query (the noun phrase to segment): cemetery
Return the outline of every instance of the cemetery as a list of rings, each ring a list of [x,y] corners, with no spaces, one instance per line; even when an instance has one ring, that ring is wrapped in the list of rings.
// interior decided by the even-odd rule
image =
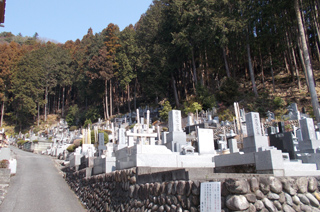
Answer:
[[[150,109],[137,109],[136,113],[128,114],[106,122],[101,121],[81,130],[69,131],[65,121],[61,120],[57,126],[49,130],[49,135],[42,137],[31,133],[30,140],[22,145],[22,149],[40,154],[46,154],[59,159],[67,182],[89,210],[107,211],[269,211],[319,211],[320,194],[317,186],[320,173],[320,135],[318,125],[314,125],[313,120],[295,110],[289,110],[286,122],[273,122],[274,115],[268,110],[268,121],[261,121],[259,112],[246,112],[234,103],[236,117],[233,123],[226,121],[219,121],[214,109],[198,114],[190,114],[183,120],[180,110],[171,110],[168,115],[168,131],[163,131],[159,125],[151,125]],[[217,199],[208,198],[204,201],[205,195],[215,195]],[[81,143],[70,152],[70,148],[77,142]],[[48,142],[49,136],[53,141]],[[102,131],[108,131],[107,135]]]

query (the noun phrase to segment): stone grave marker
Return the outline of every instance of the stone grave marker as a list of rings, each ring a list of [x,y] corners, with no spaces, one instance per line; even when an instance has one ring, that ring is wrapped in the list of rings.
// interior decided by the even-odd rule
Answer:
[[[300,119],[299,121],[301,129],[302,139],[302,141],[299,141],[299,148],[301,152],[311,153],[315,153],[316,151],[320,146],[320,140],[317,140],[316,137],[314,125],[313,120],[312,118],[306,118],[304,119]]]
[[[285,126],[284,122],[278,122],[279,133],[284,133],[285,131]]]
[[[198,134],[198,151],[200,155],[205,154],[215,154],[216,152],[214,146],[213,134],[213,130],[211,129],[206,129],[198,128]]]
[[[246,114],[247,131],[247,136],[260,136],[262,135],[261,132],[260,120],[259,113],[253,112]]]
[[[304,118],[306,119],[302,119],[299,121],[301,129],[303,140],[309,140],[317,138],[315,136],[314,124],[312,118]]]
[[[229,139],[228,142],[229,147],[230,151],[230,153],[234,153],[239,152],[239,150],[237,146],[237,140],[235,139]]]
[[[182,150],[182,146],[184,146],[187,144],[186,139],[186,133],[182,131],[181,112],[180,110],[173,110],[169,112],[169,132],[167,135],[167,142],[166,144],[167,148],[174,152],[181,152]]]
[[[181,120],[181,111],[179,110],[173,110],[169,112],[169,132],[177,132],[182,131]]]
[[[99,153],[99,158],[102,154],[100,153],[104,150],[106,150],[106,147],[104,143],[104,133],[98,133],[98,139],[99,143],[98,147]]]
[[[268,140],[267,136],[263,136],[261,132],[260,118],[259,113],[255,112],[251,112],[246,114],[246,121],[247,133],[248,137],[245,137],[243,143],[243,150],[245,153],[252,152],[258,152],[259,149],[262,148],[268,147]]]
[[[119,136],[118,145],[118,149],[119,149],[123,148],[127,146],[126,135],[125,136],[126,130],[123,128],[119,128],[118,132]]]

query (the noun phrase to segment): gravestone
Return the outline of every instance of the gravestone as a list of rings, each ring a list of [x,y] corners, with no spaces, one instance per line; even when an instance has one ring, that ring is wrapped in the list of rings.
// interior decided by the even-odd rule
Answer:
[[[211,129],[203,129],[199,128],[197,129],[198,133],[198,151],[200,155],[207,154],[215,154],[216,152],[214,146],[213,134],[213,130]]]
[[[298,109],[298,107],[296,103],[291,103],[291,105],[289,106],[291,106],[294,117],[292,117],[296,120],[300,120],[301,116],[300,118],[300,113]]]
[[[180,110],[173,110],[169,112],[169,132],[167,135],[167,143],[165,144],[167,147],[169,149],[174,152],[181,152],[182,150],[182,146],[184,146],[187,144],[186,139],[186,133],[182,131],[181,112]]]
[[[98,133],[98,139],[99,143],[98,147],[99,153],[99,157],[101,156],[103,151],[106,150],[106,147],[104,143],[104,133]]]
[[[239,150],[237,146],[237,140],[235,139],[230,139],[228,140],[228,144],[230,151],[230,153],[234,153],[239,152]]]
[[[284,133],[285,131],[285,126],[284,122],[278,122],[279,133]]]
[[[190,126],[194,124],[193,121],[193,114],[189,114],[188,117],[187,127],[188,126]]]
[[[258,152],[259,148],[269,147],[268,146],[268,140],[267,136],[263,136],[261,132],[260,119],[259,113],[255,112],[251,112],[246,114],[246,119],[247,135],[248,136],[243,139],[243,150],[245,153],[254,152]]]
[[[127,139],[126,134],[125,136],[126,130],[123,128],[119,128],[118,133],[119,138],[118,141],[118,150],[123,148],[126,147],[127,147]]]
[[[315,139],[315,135],[314,124],[312,118],[305,118],[307,119],[303,119],[299,121],[302,133],[303,139],[304,140],[306,140]]]
[[[301,129],[297,129],[296,131],[296,135],[298,142],[302,142],[303,141]]]
[[[161,144],[166,144],[167,142],[167,136],[168,132],[162,132],[161,134],[162,140],[161,138],[162,142]]]
[[[276,128],[271,126],[267,128],[267,132],[268,136],[275,134],[276,134]]]
[[[281,132],[283,133],[271,134],[269,135],[270,145],[275,147],[283,152],[289,153],[290,160],[291,159],[297,159],[296,153],[295,150],[295,143],[296,139],[291,132]]]
[[[301,152],[308,153],[315,153],[316,151],[320,146],[320,140],[317,140],[316,138],[313,120],[312,118],[307,118],[299,120],[300,126],[301,127],[302,141],[299,141],[299,148]]]

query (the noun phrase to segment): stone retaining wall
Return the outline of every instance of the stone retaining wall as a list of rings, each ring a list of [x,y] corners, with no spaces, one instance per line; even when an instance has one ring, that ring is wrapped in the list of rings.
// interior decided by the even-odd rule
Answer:
[[[86,171],[82,170],[78,172],[68,172],[66,175],[66,180],[72,189],[78,196],[82,203],[86,205],[89,211],[128,211],[132,212],[145,211],[182,211],[187,212],[200,211],[200,187],[201,181],[185,180],[179,180],[138,184],[137,181],[136,169],[130,169],[128,170],[116,171],[112,173],[98,175],[86,178]],[[264,212],[273,211],[282,211],[286,212],[297,211],[320,211],[319,203],[320,195],[318,186],[319,179],[312,177],[279,178],[271,176],[262,176],[257,175],[246,178],[207,179],[207,181],[221,181],[221,201],[222,211],[260,211]]]

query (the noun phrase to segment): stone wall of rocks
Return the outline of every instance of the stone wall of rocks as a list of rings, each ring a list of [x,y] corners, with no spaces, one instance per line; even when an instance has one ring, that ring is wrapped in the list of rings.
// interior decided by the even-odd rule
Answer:
[[[201,182],[189,180],[181,180],[161,182],[153,182],[141,184],[137,184],[136,169],[129,169],[131,170],[116,171],[112,173],[99,175],[85,178],[86,173],[85,170],[66,174],[66,180],[70,186],[78,196],[82,203],[86,205],[89,211],[130,211],[134,212],[141,211],[176,211],[187,212],[200,211],[200,186]],[[320,180],[314,177],[280,178],[269,176],[260,176],[258,175],[254,177],[237,179],[231,178],[221,179],[212,179],[207,181],[221,181],[221,201],[222,211],[260,211],[264,212],[273,211],[282,211],[286,212],[301,211],[320,211],[319,205],[320,195],[318,186]]]

